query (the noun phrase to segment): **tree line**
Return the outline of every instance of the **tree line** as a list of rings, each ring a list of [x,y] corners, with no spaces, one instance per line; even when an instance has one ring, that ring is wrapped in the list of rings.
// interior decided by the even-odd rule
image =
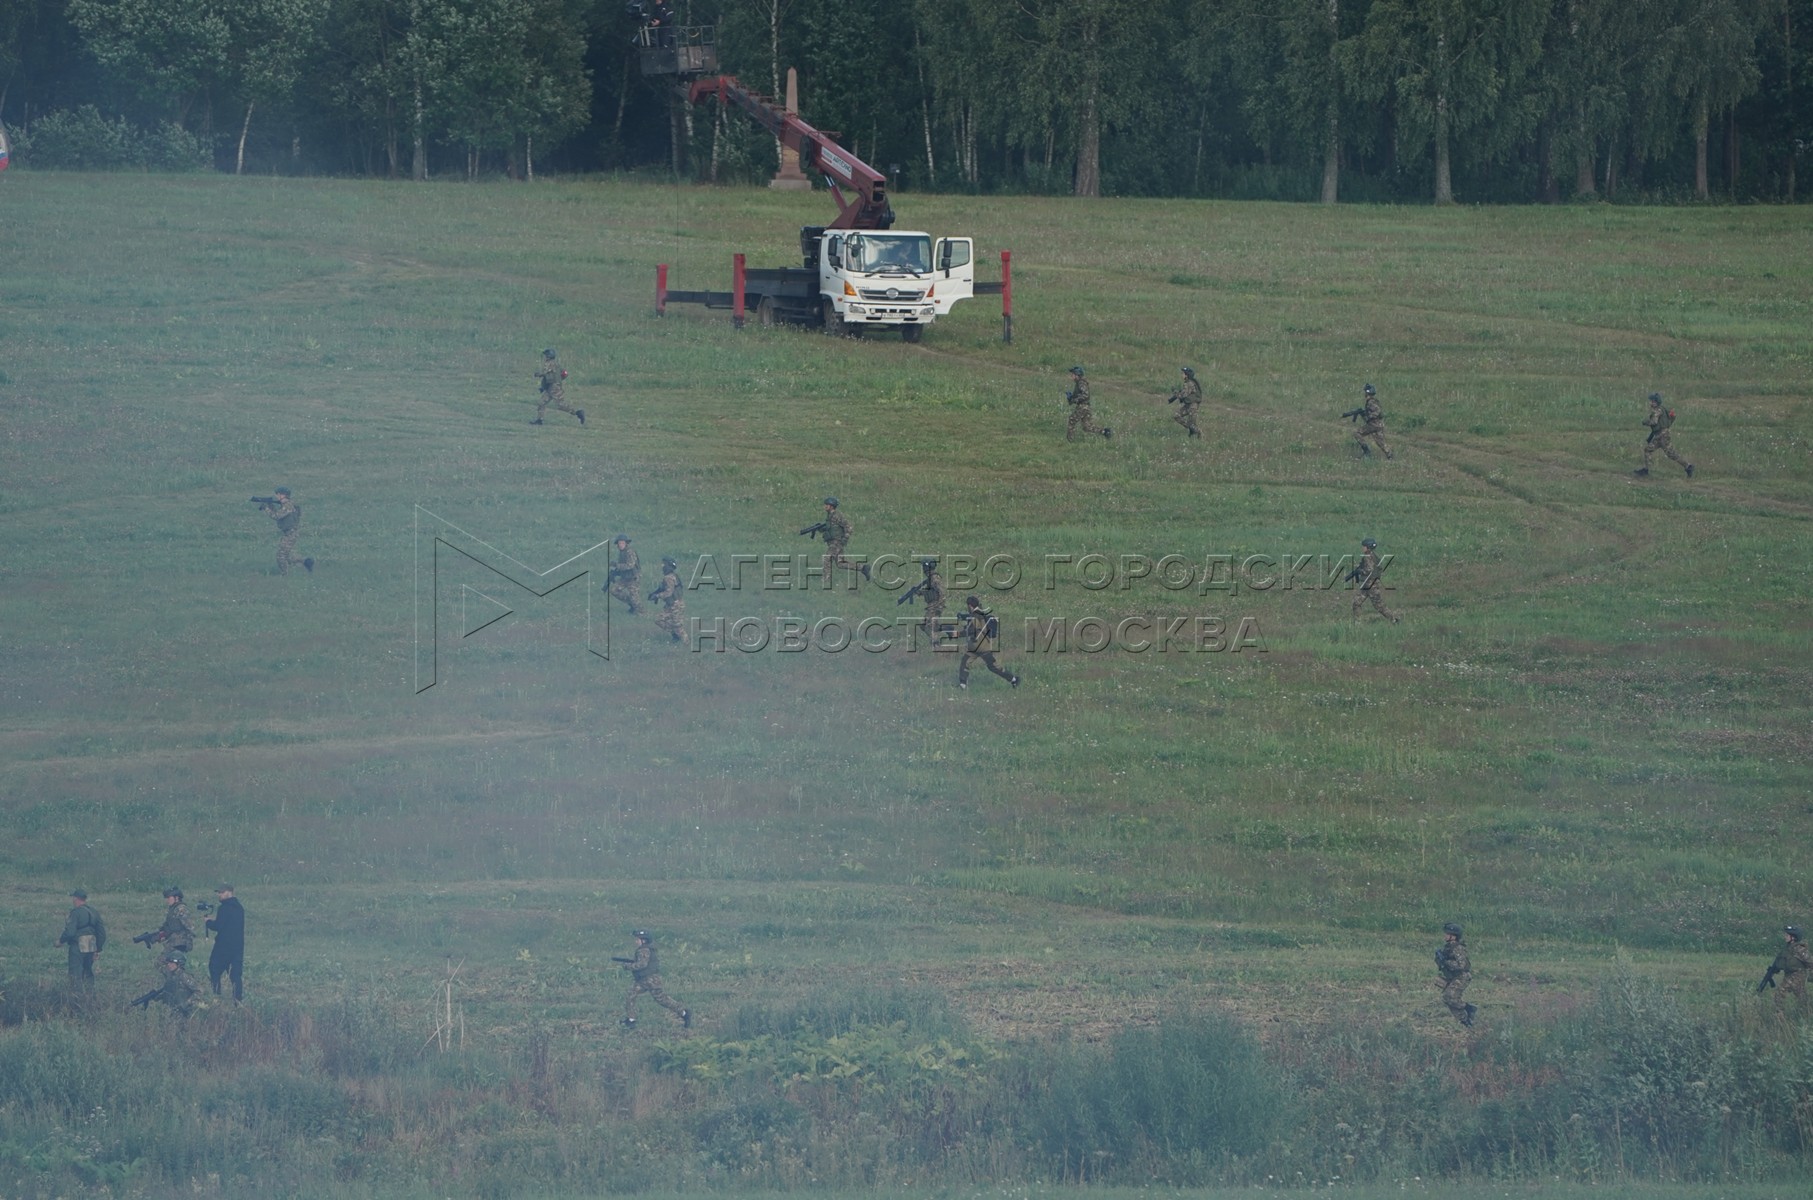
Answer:
[[[1556,202],[1572,198],[1798,200],[1798,159],[1813,144],[1813,0],[678,0],[681,23],[714,26],[722,69],[779,95],[786,68],[798,68],[802,113],[907,188],[1069,194],[1452,202]],[[424,178],[537,172],[674,171],[687,178],[760,180],[774,169],[774,142],[738,115],[688,107],[669,78],[643,76],[623,0],[13,0],[0,8],[0,111],[27,166],[117,166],[139,152],[224,170]]]

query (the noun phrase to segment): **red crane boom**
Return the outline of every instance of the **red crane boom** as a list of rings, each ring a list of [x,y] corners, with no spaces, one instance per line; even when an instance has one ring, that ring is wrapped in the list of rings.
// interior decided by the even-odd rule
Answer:
[[[817,170],[825,176],[840,212],[827,229],[889,230],[896,219],[887,196],[885,176],[837,144],[831,136],[818,130],[766,97],[750,89],[733,76],[721,75],[692,81],[688,92],[689,100],[696,104],[715,94],[721,104],[734,104],[755,118],[782,143],[798,152],[802,170]]]

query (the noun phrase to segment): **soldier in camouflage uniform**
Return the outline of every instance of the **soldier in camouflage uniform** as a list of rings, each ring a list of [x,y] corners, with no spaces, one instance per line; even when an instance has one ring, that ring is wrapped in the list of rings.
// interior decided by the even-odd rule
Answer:
[[[1369,537],[1362,540],[1363,554],[1355,569],[1355,576],[1359,585],[1352,606],[1352,615],[1358,618],[1363,603],[1370,601],[1377,612],[1397,624],[1400,619],[1387,608],[1383,601],[1380,583],[1383,567],[1376,551],[1376,540]]]
[[[664,993],[656,951],[650,933],[639,929],[634,934],[637,943],[633,958],[623,961],[626,969],[632,973],[633,982],[626,1001],[625,1014],[621,1025],[632,1029],[636,1023],[636,1001],[641,994],[649,994],[657,1004],[680,1017],[683,1027],[689,1028],[691,1023],[690,1011]]]
[[[959,688],[968,689],[969,663],[973,659],[980,659],[992,673],[1008,681],[1011,687],[1017,688],[1021,681],[1020,677],[1000,667],[996,662],[999,634],[998,622],[991,610],[982,606],[979,596],[972,594],[966,597],[966,611],[957,635],[964,643],[959,662]]]
[[[193,949],[196,933],[192,917],[186,907],[181,889],[176,887],[167,887],[164,892],[166,904],[166,915],[152,944],[155,953],[179,952],[186,954]]]
[[[1798,1001],[1805,1003],[1808,976],[1813,967],[1813,952],[1805,941],[1800,927],[1788,926],[1783,929],[1785,944],[1770,968],[1771,975],[1780,974],[1776,1000],[1779,1005],[1785,996],[1792,995]]]
[[[1090,391],[1081,365],[1071,367],[1069,372],[1073,378],[1073,388],[1065,394],[1066,401],[1071,406],[1067,424],[1066,441],[1073,441],[1077,430],[1081,428],[1084,433],[1089,434],[1100,432],[1106,440],[1112,437],[1112,428],[1097,428],[1093,421]]]
[[[556,351],[548,347],[544,352],[544,365],[536,374],[539,384],[539,401],[536,415],[530,424],[542,425],[545,412],[550,405],[560,411],[575,415],[582,427],[586,421],[584,410],[571,407],[567,404],[564,389],[564,382],[568,376],[557,360]]]
[[[189,1017],[194,1011],[196,999],[202,990],[186,969],[186,954],[172,950],[160,958],[161,984],[152,998],[168,1007],[185,1018]]]
[[[1675,418],[1674,413],[1663,406],[1663,398],[1660,393],[1651,393],[1649,397],[1649,411],[1642,424],[1651,431],[1644,445],[1644,465],[1634,472],[1637,477],[1648,477],[1652,455],[1659,451],[1683,467],[1687,476],[1692,479],[1696,468],[1672,448],[1670,430]]]
[[[104,923],[98,911],[88,905],[86,892],[80,888],[70,892],[72,906],[57,944],[68,946],[68,970],[72,989],[84,996],[92,993],[94,985],[94,965],[105,944],[106,934]]]
[[[1436,951],[1434,957],[1443,981],[1442,998],[1447,1008],[1464,1027],[1473,1026],[1477,1007],[1464,1001],[1463,994],[1471,980],[1470,958],[1463,939],[1462,928],[1458,924],[1449,923],[1444,926],[1445,940],[1443,946]]]
[[[1202,388],[1192,367],[1186,366],[1182,368],[1184,380],[1180,388],[1169,398],[1168,403],[1178,403],[1180,407],[1172,419],[1184,427],[1190,437],[1201,437],[1197,422],[1196,413],[1203,400]]]
[[[937,569],[937,559],[930,557],[922,559],[923,580],[903,600],[910,598],[914,593],[924,604],[924,612],[920,625],[928,644],[935,646],[946,631],[940,628],[940,619],[945,608],[946,586]]]
[[[1382,412],[1376,394],[1376,390],[1372,384],[1366,382],[1363,386],[1362,427],[1353,435],[1364,456],[1371,454],[1366,439],[1371,438],[1388,460],[1394,457],[1382,438],[1384,427]]]
[[[646,598],[664,606],[656,619],[657,627],[669,633],[672,641],[676,643],[688,643],[690,639],[684,615],[685,610],[682,587],[677,575],[677,561],[669,556],[662,559],[662,576],[660,586]]]
[[[294,550],[300,534],[301,512],[300,506],[294,502],[289,487],[274,488],[274,495],[279,502],[274,506],[267,505],[266,510],[276,523],[280,536],[277,552],[277,563],[278,573],[288,575],[291,566],[296,560]],[[305,571],[312,573],[314,562],[312,556],[300,559]]]
[[[620,534],[614,539],[617,549],[616,560],[609,569],[608,582],[605,589],[610,596],[624,602],[632,615],[640,613],[642,607],[639,589],[640,573],[638,557],[631,547],[632,538]]]
[[[822,568],[828,577],[834,567],[857,570],[866,581],[871,577],[871,569],[868,563],[854,564],[845,559],[844,550],[853,531],[853,523],[839,510],[839,500],[835,497],[826,497],[824,501],[825,511],[822,534],[824,541]]]

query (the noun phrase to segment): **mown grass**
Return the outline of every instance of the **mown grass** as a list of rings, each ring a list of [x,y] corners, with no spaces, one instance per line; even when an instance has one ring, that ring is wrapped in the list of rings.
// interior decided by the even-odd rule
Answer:
[[[120,942],[153,920],[162,883],[236,879],[254,913],[254,995],[304,1006],[367,994],[420,1040],[447,957],[464,958],[475,1026],[514,1053],[534,1022],[581,1041],[609,1031],[625,930],[655,924],[669,940],[670,987],[706,1011],[912,977],[946,989],[983,1038],[1016,1041],[1151,1022],[1181,995],[1287,1031],[1360,1023],[1446,1034],[1424,962],[1442,920],[1470,926],[1489,1018],[1547,1018],[1594,986],[1614,945],[1708,1009],[1753,983],[1784,919],[1801,916],[1808,743],[1807,277],[1813,236],[1792,210],[1421,210],[901,197],[905,223],[1015,251],[1016,343],[1005,347],[986,299],[960,308],[921,344],[746,329],[699,309],[652,319],[653,264],[673,263],[673,287],[724,286],[731,250],[779,264],[823,199],[603,182],[480,187],[12,174],[5,181],[0,590],[0,856],[13,880],[0,958],[15,981],[61,971],[43,949],[72,883],[88,886]],[[798,554],[824,494],[840,495],[863,553],[1014,555],[1028,576],[995,600],[1024,689],[982,675],[962,694],[947,654],[676,653],[618,611],[607,664],[582,653],[581,604],[555,601],[441,649],[442,684],[415,695],[415,505],[540,568],[627,529],[650,567],[663,555]],[[1044,555],[1351,555],[1367,533],[1391,553],[1397,627],[1348,617],[1349,594],[1306,587],[1089,590],[1066,574],[1044,587]],[[1264,652],[1026,654],[1017,641],[1025,618],[1136,615],[1257,620]],[[900,616],[888,592],[691,592],[690,616]],[[283,482],[303,500],[314,577],[271,578],[271,529],[245,498]],[[1682,413],[1675,441],[1700,467],[1636,482],[1644,394],[1656,388]],[[591,424],[527,427],[539,348],[556,344]],[[1340,420],[1364,379],[1380,386],[1396,461],[1359,460]],[[1062,377],[1086,363],[1112,445],[1063,444]],[[1185,443],[1162,402],[1185,362],[1205,380],[1204,441]],[[456,567],[452,581],[495,593],[496,577]]]

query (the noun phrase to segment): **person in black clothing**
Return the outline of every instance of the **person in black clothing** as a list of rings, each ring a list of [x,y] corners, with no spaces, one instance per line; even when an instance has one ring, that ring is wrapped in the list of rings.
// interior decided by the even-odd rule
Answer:
[[[243,972],[245,915],[241,902],[236,899],[232,885],[222,885],[216,889],[219,899],[215,914],[205,922],[205,928],[215,941],[209,960],[209,970],[214,994],[220,995],[223,974],[230,974],[234,1000],[241,1003],[243,996],[242,978]]]

